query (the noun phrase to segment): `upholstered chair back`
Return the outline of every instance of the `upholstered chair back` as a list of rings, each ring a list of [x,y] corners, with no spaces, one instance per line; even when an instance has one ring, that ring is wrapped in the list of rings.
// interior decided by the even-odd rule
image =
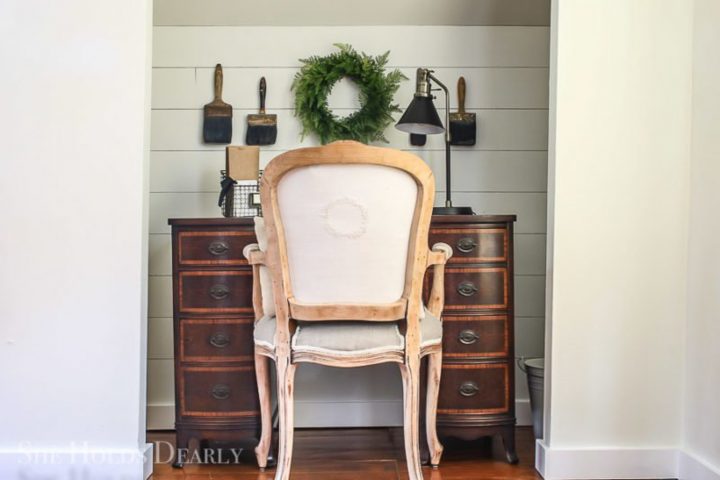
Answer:
[[[428,185],[434,189],[430,170],[421,159],[410,154],[348,142],[342,142],[333,149],[338,158],[319,156],[314,160],[310,157],[300,159],[296,150],[291,157],[278,156],[265,170],[274,186],[264,185],[263,207],[268,225],[268,213],[272,214],[280,258],[285,257],[287,266],[282,283],[287,297],[300,304],[389,304],[407,298],[412,283],[409,275],[417,274],[413,268],[417,251],[427,252],[427,231],[424,232],[424,244],[417,248],[417,228],[422,208],[428,221],[434,191],[428,191]],[[384,152],[393,152],[393,162],[383,162]],[[306,151],[323,152],[322,147]],[[272,205],[273,212],[267,212],[266,205]]]
[[[360,164],[302,166],[289,172],[278,183],[278,203],[282,225],[284,229],[291,286],[295,300],[304,303],[389,303],[401,299],[404,289],[409,243],[417,196],[417,184],[407,172],[388,166]]]

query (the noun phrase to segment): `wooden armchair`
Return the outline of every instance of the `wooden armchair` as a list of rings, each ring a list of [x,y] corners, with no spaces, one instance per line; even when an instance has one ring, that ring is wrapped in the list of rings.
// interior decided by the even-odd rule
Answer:
[[[386,148],[370,147],[354,142],[337,142],[327,146],[290,151],[273,159],[265,170],[260,187],[264,219],[255,219],[259,245],[248,245],[244,252],[254,271],[255,345],[256,372],[261,402],[262,434],[256,453],[260,467],[266,466],[272,433],[270,395],[269,359],[276,362],[279,418],[279,450],[276,480],[288,480],[292,456],[294,372],[298,363],[308,362],[337,367],[358,367],[387,362],[399,364],[404,389],[404,440],[410,480],[422,480],[419,449],[420,359],[429,355],[426,419],[426,431],[432,465],[438,464],[443,449],[436,435],[435,419],[441,370],[441,355],[444,264],[453,253],[450,247],[441,243],[428,250],[428,233],[435,191],[434,178],[430,168],[416,155]],[[433,287],[427,307],[422,304],[421,293],[426,268],[435,264]]]

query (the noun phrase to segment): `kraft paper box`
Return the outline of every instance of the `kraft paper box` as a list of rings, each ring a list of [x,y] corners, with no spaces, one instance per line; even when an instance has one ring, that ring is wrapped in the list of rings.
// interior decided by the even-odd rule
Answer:
[[[235,180],[257,180],[259,171],[259,146],[228,146],[226,149],[226,170],[229,177]]]

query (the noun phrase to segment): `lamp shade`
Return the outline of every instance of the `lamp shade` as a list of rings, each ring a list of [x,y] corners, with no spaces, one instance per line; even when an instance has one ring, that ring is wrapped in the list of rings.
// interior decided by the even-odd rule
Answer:
[[[416,95],[401,118],[396,125],[397,129],[408,133],[421,134],[436,134],[443,133],[445,130],[430,96],[420,96]]]

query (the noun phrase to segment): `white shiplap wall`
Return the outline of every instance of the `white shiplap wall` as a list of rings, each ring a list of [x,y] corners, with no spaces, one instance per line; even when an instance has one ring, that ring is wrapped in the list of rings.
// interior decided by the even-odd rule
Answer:
[[[261,168],[277,154],[291,148],[318,144],[313,137],[300,142],[300,126],[293,115],[290,85],[299,65],[298,59],[333,52],[333,42],[349,43],[358,50],[377,55],[391,49],[390,66],[401,68],[408,78],[396,95],[396,102],[403,108],[412,98],[415,67],[432,66],[454,95],[457,76],[464,75],[468,83],[467,108],[478,115],[478,141],[475,147],[453,148],[453,183],[455,204],[472,206],[477,213],[516,214],[516,350],[519,357],[543,355],[547,157],[548,59],[549,30],[545,27],[364,27],[154,27],[150,204],[148,428],[173,428],[173,371],[170,239],[167,218],[220,216],[216,203],[219,171],[224,166],[224,147],[201,143],[202,106],[212,99],[212,74],[215,63],[223,63],[225,83],[223,99],[234,106],[233,144],[243,144],[246,114],[257,111],[257,83],[264,74],[268,83],[268,111],[278,115],[278,143],[261,151]],[[297,426],[401,424],[400,380],[394,365],[341,371],[306,365],[298,371]],[[444,185],[444,151],[441,136],[430,136],[425,148],[410,147],[407,135],[391,127],[385,132],[391,147],[413,150],[432,166],[440,186]],[[339,113],[350,112],[357,102],[350,88],[338,88],[330,103]],[[524,423],[528,421],[527,391],[524,376],[518,370],[518,415]],[[451,99],[452,110],[456,109],[456,98]],[[439,204],[445,195],[438,193]]]

